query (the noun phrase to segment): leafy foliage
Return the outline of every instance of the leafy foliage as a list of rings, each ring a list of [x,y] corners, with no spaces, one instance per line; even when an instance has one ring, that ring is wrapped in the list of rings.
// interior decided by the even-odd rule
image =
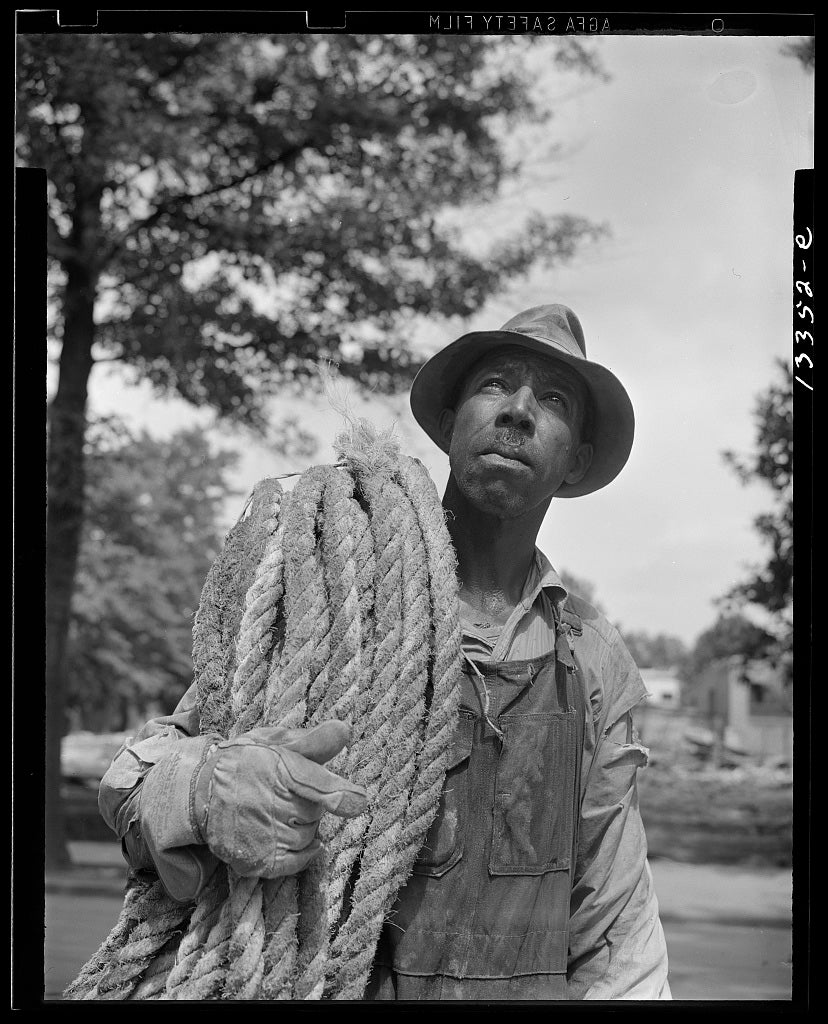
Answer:
[[[121,360],[165,390],[243,420],[257,421],[262,397],[288,380],[313,380],[319,361],[333,359],[345,374],[386,390],[408,381],[416,367],[406,343],[413,315],[470,315],[507,282],[541,260],[551,265],[572,255],[578,242],[601,231],[579,217],[527,218],[512,237],[484,252],[470,252],[439,216],[441,209],[492,198],[520,163],[501,143],[503,125],[532,121],[546,139],[550,114],[536,104],[521,56],[529,41],[446,36],[301,36],[171,35],[19,36],[19,154],[27,164],[47,167],[50,184],[51,255],[67,276],[79,262],[98,279],[97,355]],[[561,41],[553,52],[561,66],[599,75],[595,57],[574,41]]]
[[[755,410],[756,432],[756,450],[746,459],[728,451],[724,453],[725,460],[735,471],[743,483],[760,482],[772,491],[773,509],[754,518],[754,526],[770,550],[767,563],[729,591],[719,602],[725,610],[752,608],[763,614],[764,622],[759,628],[764,635],[764,640],[754,636],[743,658],[768,658],[772,664],[783,666],[790,682],[793,626],[793,508],[792,496],[793,444],[792,370],[783,360],[777,360],[777,380],[758,396]]]
[[[782,48],[781,52],[787,56],[797,59],[806,71],[813,71],[815,67],[815,38],[811,35],[795,42],[785,44]]]
[[[702,632],[697,639],[692,650],[682,665],[682,679],[691,685],[698,680],[706,668],[716,661],[734,656],[741,658],[746,662],[762,656],[769,639],[768,633],[741,614],[720,614],[713,626]]]
[[[145,432],[134,437],[121,421],[111,417],[93,422],[87,436],[87,510],[71,617],[67,704],[78,727],[110,730],[127,728],[157,706],[167,709],[175,704],[192,680],[191,641],[192,620],[206,573],[222,545],[218,524],[224,502],[231,493],[226,474],[238,458],[233,453],[213,451],[198,429],[179,431],[168,440],[156,440]]]
[[[659,668],[682,667],[688,655],[687,649],[683,641],[677,637],[661,633],[653,635],[641,631],[631,632],[622,629],[623,639],[638,667],[643,668]]]
[[[595,607],[600,612],[605,615],[605,610],[595,597],[596,585],[592,582],[577,576],[565,569],[563,569],[558,572],[562,582],[568,592],[579,597]]]
[[[634,632],[620,629],[624,641],[639,668],[663,668],[683,665],[688,653],[686,647],[680,638],[664,634],[652,635],[642,631]],[[606,608],[595,598],[596,586],[592,582],[578,577],[566,570],[561,570],[559,574],[567,590],[590,603],[602,614],[606,615]]]

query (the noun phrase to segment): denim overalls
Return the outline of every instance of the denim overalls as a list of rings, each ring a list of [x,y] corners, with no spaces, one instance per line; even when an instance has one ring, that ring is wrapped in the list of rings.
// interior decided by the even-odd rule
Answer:
[[[580,621],[566,610],[557,630],[556,650],[542,657],[520,661],[466,665],[462,681],[459,721],[440,806],[412,875],[402,890],[383,934],[366,998],[496,998],[567,999],[566,981],[570,900],[577,845],[581,761],[584,741],[585,702],[566,635],[574,623],[577,634]],[[487,696],[487,708],[479,694],[482,688]]]

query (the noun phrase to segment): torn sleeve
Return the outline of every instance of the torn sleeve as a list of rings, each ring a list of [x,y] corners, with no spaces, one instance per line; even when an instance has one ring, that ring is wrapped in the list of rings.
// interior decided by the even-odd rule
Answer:
[[[647,844],[638,804],[637,771],[647,765],[648,751],[638,742],[633,725],[631,701],[639,702],[646,693],[634,663],[625,648],[609,660],[613,669],[636,676],[605,688],[616,697],[598,735],[581,809],[577,860],[570,905],[570,941],[568,975],[571,998],[603,1000],[627,999],[644,1000],[670,999],[667,952],[647,855]]]

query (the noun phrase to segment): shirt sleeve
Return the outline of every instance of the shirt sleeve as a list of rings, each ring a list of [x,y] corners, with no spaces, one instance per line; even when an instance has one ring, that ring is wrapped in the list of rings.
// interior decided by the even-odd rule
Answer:
[[[193,737],[199,735],[199,716],[196,701],[196,685],[192,683],[171,715],[151,719],[132,737],[128,737],[116,754],[100,783],[98,801],[100,812],[108,826],[122,839],[137,817],[138,794],[141,783],[149,770],[166,754],[179,739]]]
[[[619,639],[609,654],[605,684],[610,706],[604,709],[582,804],[577,860],[570,905],[570,941],[568,979],[571,998],[598,1000],[647,1000],[670,999],[667,951],[647,855],[646,839],[638,803],[636,772],[647,765],[648,751],[635,738],[631,705],[646,693],[633,660]]]
[[[159,877],[170,895],[183,901],[193,898],[203,886],[216,864],[215,858],[207,849],[192,845],[192,836],[187,836],[189,789],[199,752],[187,748],[188,758],[170,758],[181,741],[199,736],[199,717],[196,699],[196,687],[193,683],[171,715],[151,719],[121,747],[101,781],[98,799],[99,809],[105,821],[121,841],[123,854],[133,872],[149,871]],[[162,761],[165,792],[170,805],[158,809],[168,819],[181,820],[179,843],[191,845],[168,848],[154,848],[141,828],[141,799],[144,782],[150,772]]]

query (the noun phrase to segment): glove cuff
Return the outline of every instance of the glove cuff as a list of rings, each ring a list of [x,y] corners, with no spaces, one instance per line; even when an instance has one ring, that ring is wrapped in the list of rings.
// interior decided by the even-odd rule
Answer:
[[[182,902],[195,898],[218,863],[210,851],[203,846],[202,832],[194,816],[194,794],[200,769],[205,766],[221,737],[212,734],[179,740],[147,773],[140,787],[138,815],[141,836],[154,863],[160,879],[171,896]]]
[[[206,735],[178,741],[147,773],[141,785],[139,812],[142,833],[150,836],[154,847],[161,850],[204,842],[193,816],[192,797],[196,777],[210,751],[221,737]]]
[[[189,805],[190,819],[198,843],[207,844],[206,830],[213,771],[221,752],[217,738],[213,737],[210,744],[205,745],[202,755],[191,777],[189,796]]]

